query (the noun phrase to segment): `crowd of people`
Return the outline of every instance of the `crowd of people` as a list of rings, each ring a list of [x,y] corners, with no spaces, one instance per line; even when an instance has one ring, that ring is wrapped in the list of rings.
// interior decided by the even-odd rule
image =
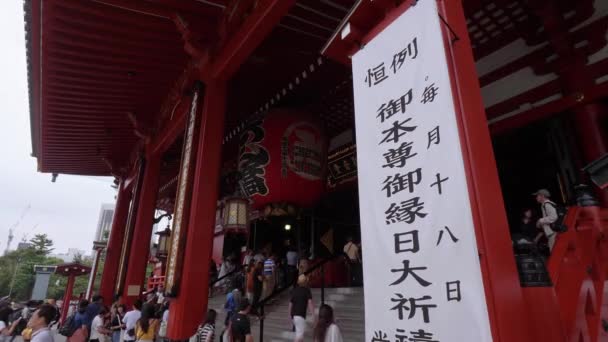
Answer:
[[[16,303],[10,303],[6,298],[0,301],[0,342],[12,342],[17,336],[21,336],[25,342],[53,342],[53,336],[49,328],[58,321],[59,313],[56,304],[52,301],[45,303],[42,301],[29,301],[23,306]]]
[[[308,276],[300,274],[297,280],[297,285],[292,289],[289,304],[289,321],[285,328],[294,331],[294,342],[303,342],[305,334],[308,328],[307,315],[312,314],[314,318],[313,342],[343,342],[342,335],[339,328],[334,319],[333,308],[325,304],[320,307],[317,316],[311,291],[308,285]],[[228,293],[225,307],[226,311],[225,328],[219,335],[220,341],[231,342],[253,342],[254,338],[251,328],[251,316],[255,319],[259,317],[248,297],[250,297],[249,293],[245,298],[237,288]],[[211,342],[216,340],[216,325],[217,311],[209,310],[206,316],[206,320],[199,327],[196,337],[196,342]],[[250,265],[256,263],[252,259]],[[257,295],[253,293],[254,301]],[[259,269],[255,273],[260,274]]]
[[[133,341],[144,342],[153,342],[164,337],[163,326],[165,331],[168,314],[168,304],[163,298],[161,302],[156,294],[152,296],[148,292],[145,303],[140,299],[135,301],[131,310],[126,312],[126,305],[115,303],[110,307],[104,306],[102,296],[94,296],[91,302],[87,300],[80,300],[77,311],[68,317],[58,332],[67,337],[67,342],[129,342]]]
[[[311,292],[308,286],[309,279],[306,274],[310,266],[308,258],[299,256],[305,254],[290,246],[283,258],[269,251],[255,253],[249,249],[239,258],[235,255],[225,258],[219,268],[212,262],[210,269],[211,295],[221,293],[226,294],[224,328],[216,337],[216,326],[217,312],[213,310],[208,311],[194,338],[198,342],[213,342],[217,337],[226,342],[253,341],[250,318],[256,320],[260,318],[259,306],[261,301],[266,300],[265,304],[273,304],[267,300],[278,290],[293,286],[289,304],[290,320],[287,328],[294,332],[294,342],[302,342],[307,329],[307,315],[314,315],[314,342],[342,342],[340,331],[333,318],[333,309],[326,305],[321,306],[316,314]],[[162,285],[143,294],[142,299],[135,302],[129,312],[124,304],[116,303],[109,307],[105,306],[103,296],[94,296],[90,302],[85,299],[80,300],[74,309],[69,311],[65,320],[58,329],[58,333],[65,336],[68,342],[150,342],[163,340],[166,334],[169,312],[169,302],[164,296]],[[11,342],[19,335],[26,342],[52,342],[54,337],[48,330],[59,322],[60,310],[55,301],[30,301],[22,305],[0,299],[0,342]],[[343,252],[351,267],[354,281],[359,281],[358,268],[361,262],[360,247],[349,238]]]
[[[279,258],[277,254],[267,250],[255,253],[251,250],[246,250],[240,259],[234,254],[225,258],[218,271],[216,266],[212,261],[210,269],[210,276],[212,287],[211,294],[224,293],[226,297],[224,308],[226,315],[224,322],[224,329],[218,333],[221,341],[253,341],[250,318],[256,320],[260,318],[259,305],[263,300],[267,304],[273,304],[272,294],[277,290],[292,286],[289,305],[289,323],[285,328],[294,331],[294,342],[303,342],[307,327],[307,315],[314,315],[314,342],[342,342],[341,333],[333,318],[333,308],[327,305],[321,305],[317,316],[309,286],[309,278],[306,274],[310,266],[308,258],[300,256],[294,247],[289,247],[284,258]],[[362,282],[360,245],[356,244],[350,236],[344,248],[344,255],[350,266],[351,283]],[[199,328],[196,338],[198,342],[214,341],[217,312],[211,309],[207,314],[206,320]]]

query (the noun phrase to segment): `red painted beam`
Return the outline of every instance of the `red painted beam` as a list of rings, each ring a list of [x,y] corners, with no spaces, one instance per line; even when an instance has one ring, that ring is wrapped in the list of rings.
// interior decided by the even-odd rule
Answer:
[[[600,99],[608,97],[608,81],[599,85],[590,88],[578,94],[571,94],[559,99],[504,119],[494,123],[490,124],[490,130],[493,135],[503,134],[518,128],[526,126],[534,122],[545,119],[560,113],[563,113],[576,106],[587,103],[592,103]],[[581,100],[581,94],[583,97]]]
[[[212,83],[206,85],[203,109],[196,160],[196,165],[190,216],[184,253],[181,283],[178,297],[171,303],[168,327],[168,336],[173,340],[180,340],[187,339],[195,333],[198,326],[206,313],[208,301],[208,265],[211,256],[217,200],[219,192],[219,180],[225,116],[226,96],[226,85],[222,83]]]
[[[154,155],[146,159],[145,168],[136,219],[127,266],[124,289],[122,296],[127,304],[131,304],[140,296],[146,276],[146,267],[149,256],[150,241],[152,236],[154,214],[159,183],[159,179],[161,160],[159,155]]]
[[[443,26],[444,42],[446,49],[459,131],[475,230],[490,322],[494,341],[509,342],[513,341],[524,342],[533,340],[525,303],[513,254],[501,189],[485,113],[470,40],[467,34],[461,34],[459,41],[452,43],[449,30]],[[466,32],[467,26],[461,1],[438,1],[439,12],[451,28],[457,32]]]
[[[288,12],[296,2],[295,0],[262,0],[258,2],[256,9],[246,19],[238,31],[231,36],[225,46],[223,46],[219,54],[215,55],[213,64],[211,67],[211,72],[205,67],[201,68],[201,72],[206,80],[210,79],[219,80],[229,80],[242,64],[268,35]]]
[[[152,143],[147,146],[146,151],[147,154],[161,154],[166,151],[183,132],[185,128],[185,122],[187,114],[189,108],[188,103],[189,102],[186,98],[182,98],[176,103],[170,120],[163,128],[156,138],[154,138]]]
[[[110,235],[107,246],[104,266],[99,293],[104,297],[104,301],[107,306],[114,302],[114,291],[117,279],[118,265],[120,258],[129,208],[131,197],[131,190],[126,187],[126,182],[122,181],[119,186],[119,190],[114,213]]]

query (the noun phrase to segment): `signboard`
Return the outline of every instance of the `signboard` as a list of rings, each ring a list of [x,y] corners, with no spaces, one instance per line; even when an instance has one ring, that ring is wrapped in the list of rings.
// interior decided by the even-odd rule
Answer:
[[[366,342],[416,341],[470,341],[483,342],[492,340],[459,135],[440,20],[435,0],[425,0],[410,8],[352,58],[362,234],[366,325]]]
[[[189,219],[195,168],[198,143],[200,120],[200,112],[198,108],[199,99],[201,95],[202,85],[200,82],[196,82],[194,87],[192,100],[188,117],[186,124],[183,145],[180,171],[178,179],[178,185],[174,213],[173,227],[171,237],[171,247],[168,259],[166,280],[165,287],[168,291],[166,295],[172,297],[177,296],[180,283],[185,245]]]

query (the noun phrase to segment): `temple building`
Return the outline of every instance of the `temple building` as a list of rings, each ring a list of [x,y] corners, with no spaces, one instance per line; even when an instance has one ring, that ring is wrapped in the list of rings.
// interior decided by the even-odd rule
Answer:
[[[184,340],[193,335],[211,304],[208,293],[210,263],[219,265],[229,257],[239,261],[246,249],[283,257],[291,250],[307,261],[311,283],[323,299],[351,295],[365,305],[365,320],[353,324],[351,341],[393,341],[400,327],[375,328],[373,319],[385,316],[404,324],[411,339],[424,328],[435,333],[417,341],[463,341],[450,338],[475,330],[480,341],[608,341],[608,244],[603,231],[608,228],[608,139],[608,0],[24,0],[25,11],[32,147],[40,173],[115,177],[118,188],[100,290],[108,305],[114,300],[130,305],[145,292],[162,284],[170,303],[167,339]],[[553,202],[567,210],[551,251],[543,242],[533,251],[519,245],[522,215],[528,209],[541,218],[546,212],[531,194],[544,188]],[[425,254],[429,249],[453,246],[460,279],[431,278],[430,274],[450,274],[449,267]],[[362,245],[363,275],[342,254],[349,239]],[[417,280],[436,302],[427,306],[405,294]],[[170,226],[154,235],[153,227],[161,215],[170,216]],[[447,115],[426,126],[440,100]],[[399,261],[380,257],[394,246],[392,238]],[[279,305],[287,305],[284,288],[276,288]],[[467,320],[467,330],[441,316]],[[443,223],[448,218],[465,222],[460,225]],[[153,276],[146,271],[151,261],[156,264]],[[255,330],[264,338],[263,319]],[[423,231],[423,221],[438,231]],[[447,214],[462,205],[465,211]],[[340,303],[333,308],[340,319]]]

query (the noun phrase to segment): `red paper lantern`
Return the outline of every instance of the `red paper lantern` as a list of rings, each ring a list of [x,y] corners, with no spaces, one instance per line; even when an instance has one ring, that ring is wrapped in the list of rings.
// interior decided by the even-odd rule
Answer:
[[[326,179],[327,139],[320,121],[303,112],[289,109],[274,109],[267,114],[265,118],[252,123],[242,134],[240,140],[239,163],[239,170],[241,174],[241,184],[243,192],[253,200],[252,207],[256,210],[273,203],[287,203],[300,207],[310,207],[317,203],[324,192]]]

